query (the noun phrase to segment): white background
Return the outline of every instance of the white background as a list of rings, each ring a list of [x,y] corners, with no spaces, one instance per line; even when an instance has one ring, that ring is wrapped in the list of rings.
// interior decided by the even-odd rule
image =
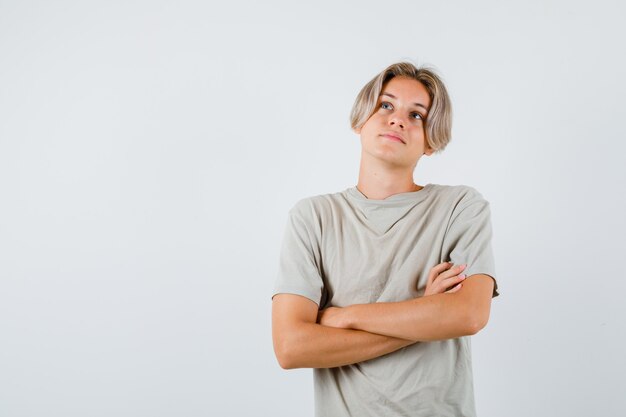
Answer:
[[[623,7],[619,1],[419,2],[172,2],[146,1],[90,2],[0,1],[0,416],[312,416],[313,410],[311,370],[282,371],[273,355],[270,328],[271,295],[287,211],[299,198],[342,190],[357,183],[360,141],[349,129],[348,114],[358,90],[387,65],[402,60],[435,66],[446,82],[454,104],[453,140],[443,154],[420,159],[415,175],[416,183],[467,184],[479,190],[491,203],[496,265],[501,296],[493,300],[490,324],[472,339],[477,410],[482,417],[623,415],[626,411],[624,274],[626,121]]]

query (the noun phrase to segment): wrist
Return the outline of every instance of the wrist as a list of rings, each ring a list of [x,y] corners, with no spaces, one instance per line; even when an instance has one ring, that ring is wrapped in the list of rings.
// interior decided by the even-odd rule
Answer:
[[[359,330],[358,325],[358,313],[360,305],[351,305],[344,308],[342,312],[342,324],[344,328],[351,329]]]

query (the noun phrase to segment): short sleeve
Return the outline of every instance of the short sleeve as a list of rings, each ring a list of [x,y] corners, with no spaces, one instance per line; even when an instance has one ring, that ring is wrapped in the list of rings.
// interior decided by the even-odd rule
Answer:
[[[453,213],[443,241],[442,256],[444,260],[448,260],[456,265],[467,264],[464,274],[468,277],[475,274],[485,274],[491,276],[494,281],[494,287],[492,298],[499,295],[495,271],[495,266],[491,241],[492,237],[492,228],[489,203],[475,190],[466,201],[459,203]]]
[[[319,245],[313,227],[314,222],[307,222],[302,214],[295,207],[290,210],[284,233],[280,254],[278,274],[272,297],[279,293],[287,293],[300,295],[310,299],[319,306],[322,302],[323,286],[323,281],[320,269],[320,260]]]

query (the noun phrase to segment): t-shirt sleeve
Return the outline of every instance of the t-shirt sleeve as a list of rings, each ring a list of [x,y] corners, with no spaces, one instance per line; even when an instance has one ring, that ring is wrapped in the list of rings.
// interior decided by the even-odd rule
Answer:
[[[287,293],[300,295],[310,299],[320,306],[323,290],[323,281],[320,269],[320,259],[319,242],[314,229],[314,222],[307,222],[296,206],[289,211],[288,218],[284,233],[280,255],[278,273],[272,297],[279,293]]]
[[[449,225],[444,238],[442,255],[444,260],[448,260],[456,265],[467,264],[466,269],[462,272],[468,277],[475,274],[485,274],[491,276],[494,281],[494,287],[492,298],[499,295],[492,246],[492,227],[489,203],[476,191],[472,190],[470,197],[459,203],[453,212]]]

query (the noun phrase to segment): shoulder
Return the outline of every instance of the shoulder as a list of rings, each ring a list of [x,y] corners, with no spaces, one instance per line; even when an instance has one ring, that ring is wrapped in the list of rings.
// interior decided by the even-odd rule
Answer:
[[[468,185],[435,185],[433,190],[436,197],[435,200],[442,213],[447,213],[448,223],[450,224],[459,218],[474,218],[477,216],[490,216],[490,204],[476,188]]]
[[[454,204],[455,207],[462,208],[474,203],[484,203],[488,204],[488,202],[481,193],[474,187],[467,185],[444,185],[434,184],[433,187],[434,194],[449,204]]]
[[[322,194],[298,199],[288,212],[289,221],[293,226],[307,231],[310,235],[315,236],[319,239],[323,235],[323,230],[331,224],[334,218],[341,215],[341,200],[344,199],[343,193],[334,193],[330,194]]]
[[[323,215],[331,213],[341,202],[344,198],[344,192],[338,192],[334,193],[320,194],[299,199],[291,208],[289,211],[290,215],[294,215],[305,219],[318,218]]]

